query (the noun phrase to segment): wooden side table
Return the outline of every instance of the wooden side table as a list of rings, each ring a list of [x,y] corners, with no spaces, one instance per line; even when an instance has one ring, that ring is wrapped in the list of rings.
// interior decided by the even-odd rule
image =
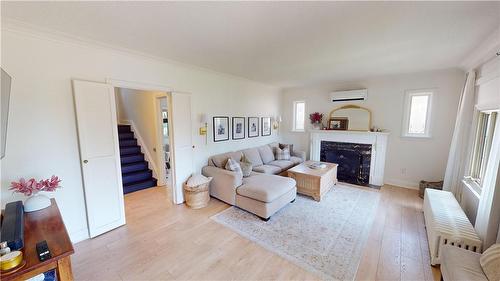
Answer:
[[[22,249],[24,261],[26,261],[26,266],[12,272],[1,273],[1,281],[19,280],[25,280],[45,272],[56,269],[57,279],[62,281],[73,280],[70,257],[74,250],[61,216],[55,199],[51,199],[52,205],[46,209],[24,214],[24,248]],[[43,241],[46,240],[52,255],[50,259],[40,262],[36,250],[36,243]]]
[[[312,169],[307,166],[316,161],[307,161],[288,170],[288,176],[296,180],[297,186],[297,192],[306,195],[313,197],[314,200],[319,201],[324,194],[329,191],[331,187],[337,183],[337,168],[338,164],[328,163],[323,163],[327,166],[323,169]]]

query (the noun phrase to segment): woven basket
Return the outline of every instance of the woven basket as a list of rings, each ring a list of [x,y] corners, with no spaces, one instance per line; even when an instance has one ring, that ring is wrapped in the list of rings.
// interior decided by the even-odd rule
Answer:
[[[191,187],[186,185],[186,183],[183,184],[184,195],[186,203],[189,207],[193,209],[197,209],[202,208],[207,206],[210,199],[209,192],[209,182],[193,187]]]
[[[432,182],[425,181],[421,180],[419,184],[419,196],[422,198],[424,198],[425,189],[428,188],[436,189],[438,190],[442,190],[444,181]]]

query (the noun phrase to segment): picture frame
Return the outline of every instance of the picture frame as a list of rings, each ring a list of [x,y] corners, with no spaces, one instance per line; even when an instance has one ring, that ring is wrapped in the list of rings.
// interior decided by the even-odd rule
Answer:
[[[262,117],[261,120],[261,131],[262,129],[261,135],[264,136],[270,136],[271,134],[271,129],[272,131],[271,124],[271,117]]]
[[[229,117],[223,116],[217,116],[213,117],[213,134],[214,142],[226,141],[229,140]]]
[[[235,140],[245,139],[245,118],[243,117],[232,117],[232,139]]]
[[[348,123],[349,121],[347,117],[337,117],[333,118],[330,118],[329,122],[328,123],[328,129],[333,130],[348,130]]]
[[[257,137],[259,136],[259,118],[257,117],[248,117],[248,138]]]

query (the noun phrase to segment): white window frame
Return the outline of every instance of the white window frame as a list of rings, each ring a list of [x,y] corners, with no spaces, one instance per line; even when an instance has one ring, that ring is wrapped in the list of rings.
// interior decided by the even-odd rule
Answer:
[[[304,132],[305,130],[305,124],[306,118],[305,114],[306,110],[305,111],[306,106],[306,102],[303,100],[293,101],[293,112],[292,131],[295,132]],[[303,103],[304,105],[304,116],[303,125],[303,129],[297,129],[296,118],[297,108],[297,104],[300,104],[298,103]]]
[[[402,133],[402,137],[417,138],[432,138],[431,131],[431,119],[433,108],[433,97],[435,93],[436,89],[420,89],[418,90],[409,90],[405,91],[404,107],[403,116]],[[428,101],[426,119],[426,123],[425,132],[420,134],[410,133],[409,130],[410,114],[412,98],[416,96],[429,96]]]
[[[472,191],[476,193],[479,199],[482,189],[482,181],[487,167],[487,163],[490,156],[491,150],[491,143],[493,136],[495,128],[495,123],[500,121],[500,110],[496,109],[481,109],[476,106],[474,114],[473,123],[471,138],[469,142],[470,144],[468,155],[469,162],[468,160],[466,167],[466,174],[463,181]],[[495,122],[487,129],[491,129],[486,133],[490,133],[486,137],[486,146],[484,147],[488,152],[485,158],[483,156],[482,163],[484,160],[484,163],[480,164],[482,173],[478,177],[474,177],[474,171],[477,175],[476,169],[479,168],[477,163],[474,164],[475,157],[475,153],[477,152],[478,131],[480,127],[479,124],[481,118],[480,117],[481,114],[491,114],[495,113],[496,116],[494,118]]]

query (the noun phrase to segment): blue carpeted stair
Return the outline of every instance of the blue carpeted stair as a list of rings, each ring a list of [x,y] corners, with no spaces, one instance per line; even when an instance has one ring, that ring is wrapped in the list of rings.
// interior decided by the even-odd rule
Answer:
[[[124,194],[156,186],[158,181],[152,176],[152,172],[148,167],[148,163],[145,161],[144,156],[141,151],[141,147],[138,145],[130,126],[131,125],[118,125],[121,164],[123,188]]]

